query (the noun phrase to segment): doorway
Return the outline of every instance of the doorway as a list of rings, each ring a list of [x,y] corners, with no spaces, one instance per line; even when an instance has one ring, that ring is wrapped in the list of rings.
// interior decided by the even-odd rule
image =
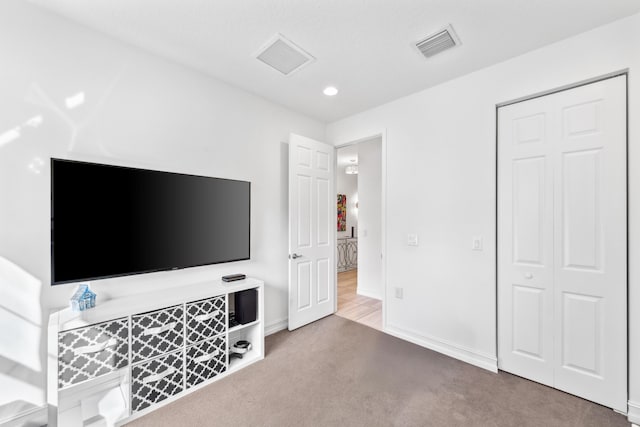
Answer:
[[[337,224],[336,233],[337,293],[337,315],[379,330],[383,330],[383,265],[382,261],[383,223],[382,135],[359,141],[336,149]]]
[[[627,409],[627,206],[626,75],[621,75],[500,107],[498,113],[498,342],[499,368],[604,405],[625,413]]]

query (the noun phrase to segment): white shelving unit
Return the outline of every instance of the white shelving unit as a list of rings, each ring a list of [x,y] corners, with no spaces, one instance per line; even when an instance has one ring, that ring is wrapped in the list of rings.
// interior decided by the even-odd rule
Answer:
[[[50,426],[120,426],[259,360],[264,359],[264,283],[258,279],[248,278],[241,281],[226,283],[219,280],[109,300],[100,303],[93,309],[78,313],[67,308],[53,312],[49,320],[48,349],[48,397]],[[255,321],[228,329],[231,294],[249,289],[257,289],[257,313]],[[240,340],[248,340],[253,346],[241,359],[229,359],[229,347]]]
[[[229,370],[233,372],[262,358],[263,358],[264,351],[263,347],[253,345],[253,343],[259,341],[259,335],[261,332],[262,322],[255,320],[257,321],[244,325],[237,326],[229,331],[229,345],[241,340],[249,341],[252,345],[252,349],[243,354],[242,359],[234,358],[230,358],[229,363]]]

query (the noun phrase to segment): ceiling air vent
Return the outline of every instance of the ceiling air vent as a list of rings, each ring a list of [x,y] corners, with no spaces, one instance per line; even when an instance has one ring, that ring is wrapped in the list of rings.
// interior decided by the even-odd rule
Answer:
[[[276,34],[255,56],[259,60],[285,75],[289,75],[316,59],[298,46],[280,34]]]
[[[424,56],[428,58],[441,52],[461,44],[459,39],[455,33],[452,26],[449,25],[442,30],[422,40],[416,44],[417,47]]]

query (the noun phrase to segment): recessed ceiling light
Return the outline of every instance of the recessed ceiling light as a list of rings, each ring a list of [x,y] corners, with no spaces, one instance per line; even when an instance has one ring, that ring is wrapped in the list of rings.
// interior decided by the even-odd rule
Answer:
[[[70,110],[80,106],[81,105],[85,102],[85,96],[84,92],[79,92],[69,97],[65,98],[65,103],[68,109]]]
[[[323,93],[327,96],[334,96],[338,93],[338,89],[332,86],[327,86],[323,91]]]

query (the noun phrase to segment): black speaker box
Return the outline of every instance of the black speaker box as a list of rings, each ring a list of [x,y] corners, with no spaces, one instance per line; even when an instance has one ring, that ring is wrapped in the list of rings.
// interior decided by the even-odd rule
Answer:
[[[257,318],[257,289],[247,289],[249,290],[240,291],[235,293],[235,320],[240,324],[246,324],[255,321]]]

